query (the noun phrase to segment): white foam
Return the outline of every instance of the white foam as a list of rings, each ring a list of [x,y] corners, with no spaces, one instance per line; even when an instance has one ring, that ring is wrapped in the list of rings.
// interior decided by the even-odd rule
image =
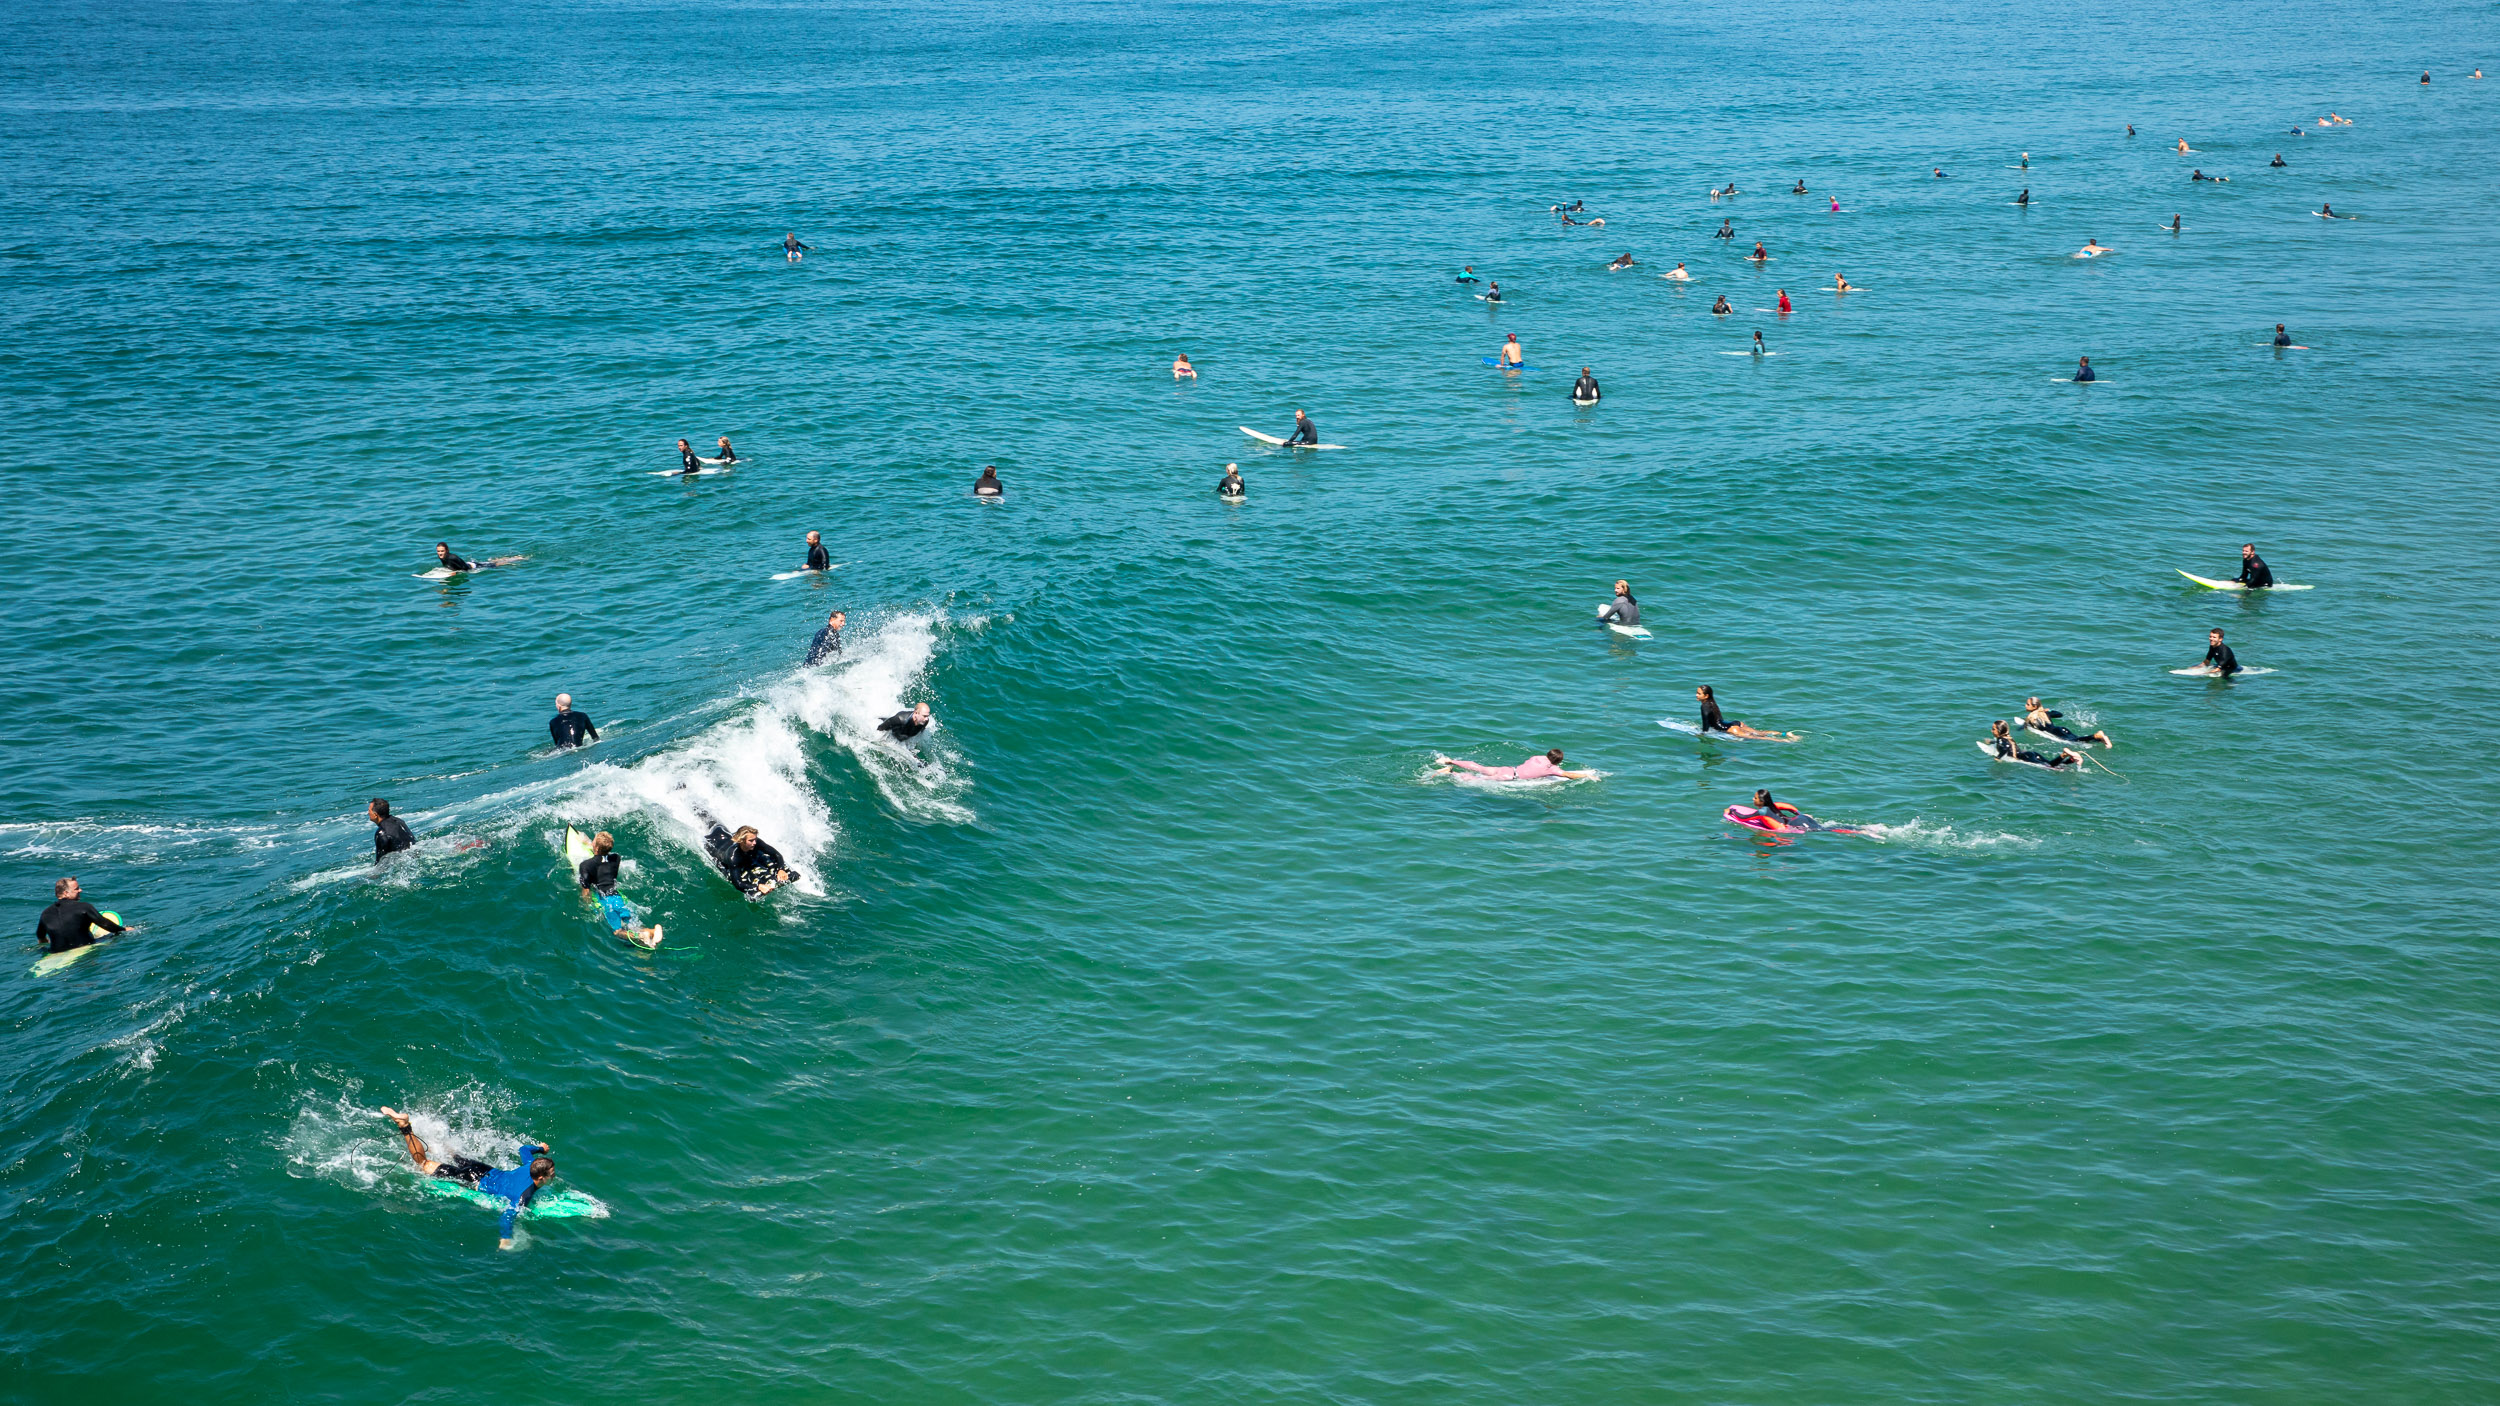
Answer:
[[[1920,817],[1902,825],[1868,824],[1856,827],[1871,836],[1889,843],[1905,843],[1937,848],[1984,849],[2003,847],[2033,848],[2040,844],[2038,840],[2009,833],[1963,833],[1948,823],[1929,824]]]

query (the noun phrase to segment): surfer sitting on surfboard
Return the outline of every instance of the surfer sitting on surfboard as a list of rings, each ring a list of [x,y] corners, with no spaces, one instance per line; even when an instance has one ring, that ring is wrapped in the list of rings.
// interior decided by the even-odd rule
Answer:
[[[1317,446],[1320,441],[1314,424],[1301,409],[1296,409],[1295,414],[1295,427],[1291,435],[1283,442],[1287,445],[1304,445]],[[1494,284],[1495,295],[1498,299],[1498,284]]]
[[[2241,671],[2232,650],[2224,642],[2224,631],[2218,627],[2209,631],[2209,645],[2203,663],[2214,670],[2218,675],[2227,677]]]
[[[392,1122],[404,1138],[408,1152],[422,1175],[475,1189],[505,1202],[500,1227],[500,1249],[511,1249],[516,1218],[556,1172],[546,1143],[520,1145],[516,1153],[523,1166],[503,1170],[456,1153],[449,1161],[432,1160],[423,1140],[414,1132],[409,1117],[385,1106],[379,1114]]]
[[[83,898],[79,881],[74,877],[64,877],[55,882],[55,901],[39,915],[36,936],[47,952],[57,954],[92,944],[96,939],[94,928],[102,928],[108,936],[126,931],[122,924],[107,916]]]
[[[2046,709],[2039,698],[2035,696],[2026,699],[2024,721],[2027,728],[2065,742],[2087,742],[2096,741],[2107,747],[2114,747],[2114,742],[2104,730],[2088,734],[2079,734],[2055,721],[2064,715],[2060,712]]]
[[[1597,775],[1594,770],[1569,770],[1560,766],[1565,757],[1561,748],[1554,748],[1539,756],[1532,756],[1516,766],[1504,767],[1488,767],[1468,760],[1451,758],[1435,754],[1435,775],[1449,775],[1459,769],[1491,780],[1518,781],[1557,778],[1580,780]]]
[[[1498,354],[1499,362],[1506,367],[1519,367],[1524,365],[1524,354],[1518,343],[1516,334],[1508,334]]]
[[[1993,725],[1989,745],[1999,760],[2011,760],[2053,768],[2084,765],[2082,755],[2070,748],[2062,750],[2053,758],[2031,750],[2020,748],[2012,741],[2008,724],[2003,720],[1997,720]]]
[[[821,540],[820,532],[812,530],[806,534],[807,548],[806,561],[803,570],[815,572],[822,572],[830,569],[829,555]]]
[[[1719,733],[1735,737],[1785,741],[1796,740],[1796,734],[1756,729],[1739,721],[1725,720],[1712,687],[1704,684],[1696,688],[1696,697],[1700,706],[1700,726],[1704,734]]]
[[[391,814],[390,804],[386,799],[374,798],[369,802],[368,815],[375,827],[374,836],[375,860],[377,864],[392,854],[414,848],[416,840],[406,823]]]
[[[1238,472],[1237,464],[1227,463],[1225,476],[1219,480],[1218,489],[1219,496],[1228,498],[1243,497],[1246,492],[1245,485]]]
[[[1595,404],[1600,398],[1599,386],[1590,369],[1584,366],[1571,391],[1571,398],[1576,402],[1584,404]]]
[[[691,475],[700,472],[701,462],[688,440],[681,438],[677,443],[681,456],[684,472]]]
[[[994,466],[984,466],[972,490],[975,497],[1002,498],[1004,490]]]
[[[573,708],[571,694],[560,693],[554,700],[558,711],[550,720],[549,729],[555,745],[560,749],[571,749],[599,739],[599,732],[590,718],[585,714]]]
[[[1177,354],[1172,367],[1173,379],[1197,379],[1197,374],[1186,352]]]
[[[2273,587],[2275,582],[2269,566],[2256,553],[2253,543],[2244,544],[2240,572],[2234,579],[2248,589],[2267,589]]]
[[[2095,380],[2096,376],[2089,364],[2088,356],[2079,357],[2078,367],[2072,379],[2076,383],[2090,382]]]
[[[1634,628],[1640,625],[1638,603],[1631,593],[1626,580],[1617,580],[1613,586],[1614,597],[1611,603],[1602,608],[1599,613],[1599,619],[1605,622]]]

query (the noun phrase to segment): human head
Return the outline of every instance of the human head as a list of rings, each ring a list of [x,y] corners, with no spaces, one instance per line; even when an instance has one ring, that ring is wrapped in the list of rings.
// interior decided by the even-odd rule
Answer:
[[[1297,421],[1307,418],[1305,412],[1300,409],[1296,409],[1294,413]]]
[[[530,1170],[533,1186],[542,1185],[553,1177],[555,1171],[555,1166],[551,1159],[543,1155],[531,1161]]]
[[[980,476],[985,479],[991,478],[995,478],[997,472],[994,465],[985,465]]]
[[[602,831],[594,836],[592,842],[592,848],[594,855],[604,855],[612,850],[614,844],[611,833]]]
[[[1774,807],[1774,801],[1767,789],[1758,789],[1754,794],[1754,804],[1759,810],[1768,811]]]
[[[1229,462],[1225,465],[1225,469],[1228,475],[1237,474],[1237,463]]]
[[[2088,356],[2081,356],[2079,359],[2079,365],[2088,366],[2089,362]]]
[[[759,841],[759,833],[753,826],[742,826],[734,834],[735,843],[741,848],[751,848]]]
[[[1516,342],[1516,333],[1512,334],[1507,334],[1506,340],[1512,342]]]
[[[1628,580],[1619,579],[1613,583],[1613,588],[1616,594],[1628,596],[1630,594]]]
[[[2209,631],[2209,640],[2214,643],[2221,643],[2225,636],[2223,628],[2215,627]]]
[[[841,610],[837,609],[830,612],[828,618],[828,625],[837,630],[843,628],[846,620],[845,613]]]
[[[1582,376],[1589,376],[1591,373],[1591,368],[1584,365],[1581,369]]]
[[[930,719],[932,711],[930,705],[925,701],[915,705],[912,716],[916,722],[926,722]]]
[[[719,438],[718,443],[725,448],[730,445],[730,440],[726,435]]]
[[[1704,684],[1697,688],[1696,693],[1697,699],[1710,700],[1715,698],[1714,690],[1710,685]]]
[[[438,557],[448,555],[448,549],[447,542],[438,542],[437,547]]]
[[[2037,696],[2027,697],[2025,705],[2026,709],[2036,709],[2041,707],[2041,701]]]
[[[62,877],[55,882],[55,899],[74,898],[78,896],[80,889],[79,881],[74,877]]]
[[[1548,761],[1558,766],[1563,762],[1565,754],[1561,748],[1552,748],[1545,754]]]
[[[2010,731],[2008,723],[2003,720],[1997,720],[1992,725],[1992,735],[2002,738],[2008,736]]]
[[[391,813],[390,803],[386,799],[374,798],[369,803],[368,813],[371,818],[377,821],[388,818]]]
[[[2255,551],[2253,543],[2245,543],[2243,546],[2243,557],[2253,556]]]
[[[811,545],[817,545],[821,540],[819,531],[811,530],[806,533],[806,540]]]
[[[691,449],[690,442],[682,438],[676,442],[678,446],[681,450]]]
[[[569,693],[559,693],[555,698],[555,704],[560,711],[569,711],[572,706],[572,700]]]

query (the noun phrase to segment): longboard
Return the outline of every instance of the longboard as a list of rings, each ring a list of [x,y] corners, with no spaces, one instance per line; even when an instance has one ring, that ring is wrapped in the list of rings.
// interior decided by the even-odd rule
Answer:
[[[2200,665],[2187,668],[2171,669],[2169,673],[2180,676],[2207,677],[2222,677],[2214,667],[2209,665]],[[2232,677],[2238,677],[2270,674],[2277,671],[2272,668],[2252,668],[2243,666]]]
[[[1802,740],[1803,734],[1792,732],[1782,735],[1748,736],[1726,732],[1704,732],[1699,724],[1676,719],[1659,719],[1658,725],[1697,739],[1736,741],[1794,742]]]
[[[47,976],[58,972],[89,955],[110,936],[91,923],[90,934],[99,940],[63,952],[46,954],[30,968],[32,976]],[[103,916],[118,924],[122,922],[117,913],[103,909]]]
[[[583,1192],[567,1189],[551,1193],[541,1192],[522,1210],[521,1219],[605,1218],[610,1213],[604,1203]],[[505,1199],[459,1183],[425,1176],[422,1181],[428,1193],[461,1199],[500,1213],[508,1204]]]
[[[2206,588],[2223,591],[2242,592],[2249,589],[2244,583],[2206,578],[2179,570],[2178,574]],[[2273,586],[2260,589],[2275,591],[2304,591],[2314,589],[2312,585],[2279,583]]]
[[[591,838],[568,824],[566,834],[566,859],[572,880],[578,887],[579,865],[593,856],[593,844]],[[646,949],[656,949],[663,939],[664,931],[658,924],[644,928],[627,930],[648,933],[648,940],[629,937],[625,939]],[[603,911],[600,918],[603,923],[608,919]]]
[[[774,581],[784,581],[812,575],[824,574],[841,567],[843,563],[832,563],[821,572],[809,567],[774,574],[770,579]]]
[[[1976,747],[1995,761],[2031,766],[2038,769],[2057,771],[2069,770],[2069,768],[2052,766],[2046,763],[2029,761],[2018,756],[1998,756],[1990,739],[1982,739],[1975,742]],[[2084,770],[2080,766],[2074,770]]]
[[[1348,446],[1336,444],[1323,444],[1311,445],[1297,444],[1289,445],[1285,439],[1260,432],[1243,425],[1240,431],[1248,436],[1271,446],[1316,449],[1343,449]]]

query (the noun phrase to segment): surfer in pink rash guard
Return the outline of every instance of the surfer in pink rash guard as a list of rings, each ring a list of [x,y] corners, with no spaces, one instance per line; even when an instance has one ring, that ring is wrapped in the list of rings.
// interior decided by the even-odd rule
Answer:
[[[1532,756],[1516,766],[1504,767],[1489,767],[1467,760],[1435,755],[1436,775],[1450,775],[1459,769],[1491,780],[1520,781],[1555,778],[1578,780],[1595,776],[1595,770],[1571,770],[1563,768],[1564,752],[1556,747],[1540,756]]]

